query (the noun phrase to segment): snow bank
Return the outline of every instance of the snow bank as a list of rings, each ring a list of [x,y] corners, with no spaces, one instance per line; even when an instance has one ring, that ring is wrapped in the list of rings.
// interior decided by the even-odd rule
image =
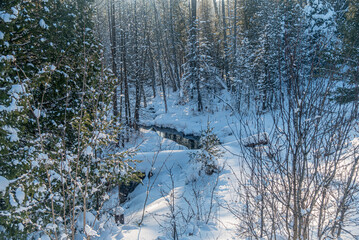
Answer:
[[[268,133],[264,132],[263,132],[261,133],[260,133],[250,136],[246,138],[241,139],[241,141],[244,145],[246,147],[255,147],[259,145],[264,145],[268,144],[269,140]]]

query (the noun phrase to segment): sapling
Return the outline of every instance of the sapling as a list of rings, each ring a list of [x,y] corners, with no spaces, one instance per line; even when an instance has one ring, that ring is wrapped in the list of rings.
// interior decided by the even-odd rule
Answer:
[[[223,152],[218,146],[220,143],[219,139],[216,134],[213,133],[213,129],[214,128],[210,127],[210,122],[207,123],[207,128],[206,130],[202,132],[202,135],[200,141],[200,149],[198,152],[192,153],[190,155],[191,160],[195,162],[195,163],[199,163],[201,164],[200,169],[200,171],[204,170],[204,171],[207,175],[211,175],[214,173],[219,171],[218,163],[218,159],[222,157],[223,156]]]

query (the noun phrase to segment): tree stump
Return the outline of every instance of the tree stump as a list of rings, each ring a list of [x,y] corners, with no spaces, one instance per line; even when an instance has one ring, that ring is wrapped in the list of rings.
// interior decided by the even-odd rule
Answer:
[[[115,210],[115,222],[117,225],[122,224],[124,224],[125,220],[124,222],[124,211],[122,207],[118,206]]]

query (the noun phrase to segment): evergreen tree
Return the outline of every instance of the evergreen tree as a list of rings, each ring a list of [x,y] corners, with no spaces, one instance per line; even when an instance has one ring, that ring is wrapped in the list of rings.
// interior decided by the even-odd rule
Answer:
[[[197,0],[191,0],[190,11],[191,13],[189,23],[189,29],[187,45],[188,47],[188,53],[186,57],[187,61],[185,65],[185,73],[183,77],[184,85],[184,92],[186,96],[192,99],[197,95],[197,109],[199,112],[203,110],[203,107],[201,91],[201,86],[199,74],[199,64],[198,64],[200,56],[199,57],[198,34],[198,30],[197,7]]]
[[[210,127],[210,122],[207,122],[207,126],[206,130],[202,131],[202,133],[200,141],[200,145],[201,147],[199,151],[195,153],[190,154],[190,158],[196,162],[200,164],[200,171],[204,171],[207,175],[211,175],[214,173],[219,171],[218,159],[222,157],[223,155],[223,151],[219,149],[217,145],[221,144],[220,143],[219,139],[216,134],[213,133],[213,129],[214,128]]]
[[[359,68],[358,70],[359,62],[359,42],[358,38],[359,32],[359,3],[354,0],[349,0],[346,5],[343,6],[344,9],[340,9],[344,12],[343,17],[338,19],[339,23],[339,28],[340,38],[342,42],[342,58],[341,63],[345,66],[344,77],[345,81],[343,87],[338,88],[337,96],[337,100],[343,103],[347,102],[358,101],[359,95]]]
[[[29,180],[29,176],[25,173],[30,170],[31,165],[28,158],[31,153],[33,143],[27,131],[27,125],[31,124],[29,117],[31,113],[27,105],[28,100],[27,91],[30,79],[26,77],[21,77],[25,68],[32,69],[32,57],[28,52],[31,44],[29,30],[36,25],[30,18],[34,11],[35,5],[28,2],[12,1],[0,2],[0,106],[0,175],[7,179],[19,179],[18,183],[16,187],[9,187],[6,192],[0,193],[0,205],[1,215],[5,216],[12,211],[12,207],[17,207],[18,203],[23,201],[23,184]],[[11,216],[10,220],[1,216],[0,225],[5,226],[9,235],[16,237],[18,236],[18,229],[25,229],[21,222],[21,216]],[[34,38],[32,42],[37,42]],[[20,215],[25,215],[21,211]],[[31,187],[27,190],[31,191]]]
[[[210,4],[208,0],[202,0],[199,11],[201,14],[199,18],[199,44],[198,48],[199,54],[198,64],[199,66],[199,77],[201,84],[204,88],[203,90],[211,95],[220,89],[224,87],[218,84],[219,72],[216,65],[215,41],[213,25],[212,21],[213,17],[211,13]],[[203,100],[206,101],[205,97]]]
[[[1,3],[0,17],[1,25],[0,42],[1,54],[0,71],[0,140],[1,144],[0,155],[0,176],[11,181],[5,192],[1,192],[1,216],[0,224],[6,228],[6,234],[17,239],[26,238],[29,232],[33,238],[46,234],[55,239],[64,238],[73,238],[78,232],[75,227],[79,217],[100,210],[101,202],[105,200],[109,188],[131,179],[138,179],[134,169],[123,158],[134,155],[130,152],[117,150],[110,146],[115,142],[119,126],[113,122],[108,114],[113,90],[113,76],[103,65],[103,53],[93,30],[93,11],[92,2],[87,0],[67,1],[52,0],[35,2],[26,0],[13,3]]]

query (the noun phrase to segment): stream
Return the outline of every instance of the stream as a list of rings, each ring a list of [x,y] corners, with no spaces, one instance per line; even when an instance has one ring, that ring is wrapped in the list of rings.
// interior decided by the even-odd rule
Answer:
[[[160,137],[172,140],[179,144],[184,146],[188,148],[189,149],[199,149],[200,147],[200,136],[196,136],[191,134],[189,135],[185,135],[185,134],[174,129],[169,128],[165,128],[154,126],[145,126],[141,125],[139,126],[140,130],[151,130],[156,132]],[[138,186],[139,182],[136,182],[132,181],[127,185],[124,184],[120,186],[120,192],[121,197],[120,202],[122,203],[126,201],[128,194],[132,192]],[[146,176],[145,172],[144,174],[144,178]]]
[[[154,126],[146,126],[140,125],[140,129],[150,130],[155,131],[160,137],[165,138],[172,140],[181,145],[185,146],[189,149],[199,149],[200,147],[200,136],[192,135],[193,134],[185,135],[185,134],[174,129],[169,128],[165,128]]]

